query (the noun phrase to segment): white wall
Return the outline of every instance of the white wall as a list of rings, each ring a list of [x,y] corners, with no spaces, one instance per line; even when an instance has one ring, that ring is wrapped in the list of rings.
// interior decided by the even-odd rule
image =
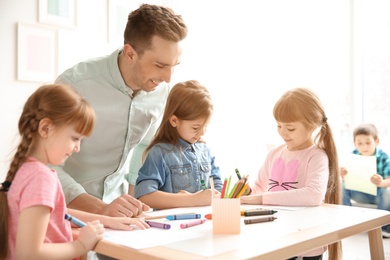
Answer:
[[[33,1],[29,0],[0,0],[0,37],[1,41],[0,56],[0,126],[0,181],[4,180],[9,163],[19,139],[18,138],[17,125],[20,114],[25,101],[32,92],[43,83],[17,81],[17,66],[16,62],[17,54],[17,23],[21,22],[34,25],[44,25],[38,22],[38,0]],[[58,71],[61,72],[81,60],[101,55],[107,54],[114,49],[108,45],[107,36],[107,0],[82,0],[78,2],[78,11],[79,17],[76,29],[58,29]]]
[[[262,1],[246,0],[240,1],[201,0],[197,1],[174,1],[175,10],[183,15],[189,26],[189,33],[182,63],[175,72],[175,80],[194,78],[200,80],[211,90],[215,104],[215,113],[205,139],[215,152],[227,176],[233,174],[237,166],[243,174],[256,174],[263,161],[266,151],[266,145],[281,143],[272,114],[273,105],[282,93],[287,89],[300,86],[309,87],[317,91],[324,104],[337,139],[343,140],[345,131],[343,127],[344,121],[343,115],[346,105],[344,95],[348,95],[349,87],[349,50],[350,46],[349,21],[349,1],[329,0],[272,0]]]
[[[163,2],[170,6],[185,19],[189,28],[189,33],[182,59],[182,64],[176,69],[172,83],[183,80],[196,79],[202,82],[210,89],[215,105],[215,113],[205,138],[215,153],[225,176],[234,175],[234,168],[238,167],[243,174],[255,174],[262,162],[266,151],[266,144],[275,144],[280,142],[272,115],[273,104],[286,89],[299,86],[309,87],[316,90],[323,101],[338,139],[343,139],[342,125],[343,120],[339,113],[343,103],[343,93],[349,90],[349,0],[266,0],[262,1],[248,0],[233,1],[213,0],[182,1],[178,0],[167,0]],[[15,142],[17,121],[24,101],[39,84],[16,81],[16,23],[20,21],[38,24],[37,1],[25,0],[0,0],[0,31],[1,35],[0,62],[0,159],[0,181],[5,175],[11,150]],[[107,0],[78,0],[78,27],[73,30],[59,29],[59,72],[81,60],[110,53],[116,47],[107,45]]]
[[[35,19],[36,7],[35,1],[24,0],[22,4],[21,1],[3,0],[0,3],[0,30],[1,34],[0,63],[0,119],[1,117],[0,126],[0,180],[3,180],[7,168],[6,164],[14,141],[16,136],[16,129],[18,114],[20,111],[20,107],[25,99],[35,88],[35,84],[28,84],[16,81],[16,48],[17,44],[16,37],[16,22],[22,18],[27,21],[32,21]],[[21,3],[25,8],[20,8]]]

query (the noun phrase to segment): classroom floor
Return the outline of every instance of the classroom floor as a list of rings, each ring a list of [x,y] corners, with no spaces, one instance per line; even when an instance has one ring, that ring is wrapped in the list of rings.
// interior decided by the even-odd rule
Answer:
[[[368,237],[367,233],[363,233],[348,238],[343,240],[342,239],[343,253],[343,259],[348,260],[364,260],[371,259],[370,256],[369,244]],[[390,238],[385,238],[383,239],[385,255],[385,259],[390,259]]]

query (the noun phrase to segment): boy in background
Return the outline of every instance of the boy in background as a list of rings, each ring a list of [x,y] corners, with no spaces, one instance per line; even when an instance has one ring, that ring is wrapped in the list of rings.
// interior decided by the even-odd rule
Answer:
[[[352,206],[351,199],[359,203],[372,204],[377,205],[377,209],[387,210],[390,211],[390,158],[384,151],[377,147],[379,143],[378,132],[374,124],[361,124],[354,129],[353,136],[354,147],[357,148],[351,153],[364,156],[376,156],[377,173],[371,177],[371,182],[378,187],[376,196],[361,192],[358,191],[345,189],[344,183],[343,185],[342,202],[343,205]],[[382,235],[387,238],[390,237],[390,225],[382,226]],[[348,173],[347,169],[340,167],[340,173],[343,180],[344,180],[344,176]]]

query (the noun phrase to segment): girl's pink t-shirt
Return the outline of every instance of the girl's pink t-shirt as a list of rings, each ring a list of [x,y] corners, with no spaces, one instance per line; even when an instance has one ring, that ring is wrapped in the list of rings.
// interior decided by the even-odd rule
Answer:
[[[263,204],[268,205],[299,206],[317,206],[321,204],[325,197],[329,175],[329,160],[324,150],[319,149],[315,144],[305,149],[297,151],[288,151],[286,144],[281,146],[271,149],[263,165],[259,171],[257,178],[251,186],[252,194],[262,194],[262,198]],[[304,253],[300,256],[317,256],[322,254],[326,251],[326,247],[321,247]]]
[[[260,169],[257,178],[251,186],[252,194],[262,194],[263,204],[273,205],[296,206],[317,206],[321,204],[325,197],[329,175],[329,161],[325,151],[314,145],[302,150],[294,151],[289,151],[285,144],[271,149],[263,165]]]
[[[15,248],[16,236],[18,225],[18,220],[21,213],[24,209],[35,206],[45,206],[50,208],[51,213],[44,241],[46,243],[62,243],[72,241],[72,232],[70,222],[64,219],[66,211],[66,205],[63,192],[56,172],[44,164],[34,158],[30,157],[18,170],[9,190],[7,193],[7,197],[9,209],[9,240],[10,250],[9,259],[15,259]]]

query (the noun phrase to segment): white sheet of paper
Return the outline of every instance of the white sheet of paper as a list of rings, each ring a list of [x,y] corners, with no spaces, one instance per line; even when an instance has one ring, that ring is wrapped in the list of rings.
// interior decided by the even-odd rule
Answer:
[[[142,249],[150,247],[158,246],[176,242],[184,240],[193,239],[199,237],[203,235],[202,233],[188,231],[184,232],[178,226],[173,226],[171,229],[167,230],[156,228],[151,228],[144,230],[125,231],[106,229],[105,235],[105,239],[134,249]],[[185,233],[185,236],[182,234]]]
[[[348,155],[350,156],[345,157],[345,162],[344,166],[348,172],[346,176],[345,174],[344,180],[345,188],[348,189],[363,192],[372,195],[377,196],[377,186],[372,183],[370,179],[376,172],[376,156],[365,156],[353,154]]]
[[[106,229],[105,235],[104,239],[122,245],[138,250],[162,245],[167,247],[205,257],[210,257],[231,251],[236,250],[245,244],[254,243],[254,247],[260,244],[270,242],[275,238],[281,234],[289,234],[300,229],[309,227],[312,225],[309,220],[301,223],[294,222],[290,223],[281,223],[275,225],[276,222],[263,223],[259,225],[245,225],[241,219],[241,235],[216,235],[212,233],[212,221],[208,220],[203,224],[185,229],[180,229],[180,224],[189,220],[180,220],[170,221],[163,218],[154,220],[156,221],[171,224],[171,228],[167,230],[156,228],[151,228],[144,230],[122,231],[118,230]],[[149,212],[144,215],[155,215],[176,214],[194,212],[204,215],[211,212],[211,207],[197,207],[193,208],[182,208]],[[262,205],[261,208],[277,209],[275,216],[284,219],[283,215],[290,211],[295,211],[297,215],[300,210],[306,207],[277,207]],[[253,232],[248,229],[258,229],[260,234],[267,234],[267,236],[261,236],[255,239],[248,239]],[[242,205],[242,209],[259,208],[259,205]],[[324,221],[330,221],[330,217],[323,213]],[[196,243],[197,247],[192,246]],[[314,221],[318,222],[318,218]],[[216,237],[219,239],[211,239]]]

